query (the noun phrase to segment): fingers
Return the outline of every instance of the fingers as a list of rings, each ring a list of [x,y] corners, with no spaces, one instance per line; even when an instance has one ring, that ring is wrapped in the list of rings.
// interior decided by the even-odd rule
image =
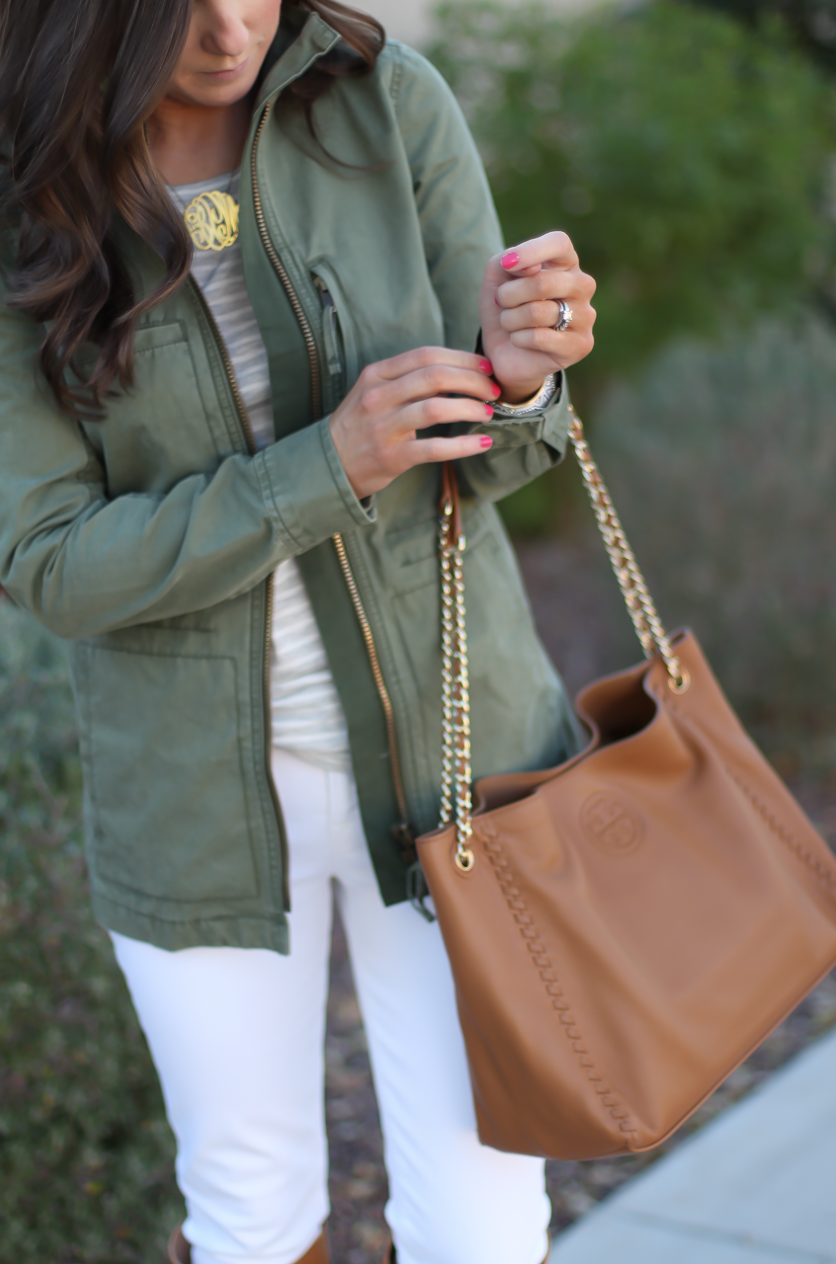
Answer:
[[[523,400],[535,392],[548,374],[570,367],[589,354],[594,344],[592,332],[596,317],[591,301],[596,288],[595,281],[581,270],[573,244],[565,233],[557,231],[523,243],[489,260],[480,294],[479,306],[484,348],[494,365],[494,375],[508,400]],[[559,333],[556,327],[563,313],[561,302],[571,310],[570,324]]]
[[[417,371],[444,368],[456,369],[484,374],[484,366],[490,367],[485,359],[474,354],[441,347],[424,346],[401,354],[369,366],[375,376],[383,380],[395,381]]]
[[[578,268],[579,260],[571,240],[564,232],[554,231],[521,244],[490,260],[486,273],[486,282],[498,287],[513,277],[522,278],[534,276],[545,269],[570,271]]]
[[[499,309],[499,326],[516,349],[548,355],[565,367],[565,351],[569,343],[573,349],[572,361],[589,353],[592,347],[591,333],[596,314],[590,303],[597,287],[595,281],[579,268],[575,251],[565,234],[552,233],[527,243],[501,258],[506,279],[496,286],[495,303]],[[561,301],[570,307],[572,314],[571,325],[560,333],[555,328],[562,314]],[[523,268],[538,256],[544,263]],[[508,265],[517,261],[510,275]]]
[[[430,419],[423,421],[424,426],[457,419],[475,420],[475,416],[465,416],[462,412],[463,405],[473,402],[482,421],[484,417],[483,403],[498,398],[500,389],[488,374],[489,363],[476,357],[468,357],[477,364],[485,364],[485,370],[481,371],[438,364],[417,368],[396,378],[384,379],[378,376],[379,365],[371,366],[361,377],[360,407],[369,418],[394,413],[404,414],[411,404],[423,403],[433,406],[429,409]],[[472,397],[472,401],[468,399],[450,400],[449,395]],[[459,413],[451,416],[450,405],[458,406]],[[414,429],[414,424],[407,427]]]
[[[383,488],[412,465],[436,460],[459,459],[488,450],[492,440],[480,434],[419,440],[416,434],[430,427],[455,423],[483,426],[493,417],[493,402],[502,390],[491,378],[492,365],[481,356],[439,348],[425,347],[367,366],[329,421],[332,440],[349,481],[360,499]]]
[[[592,330],[597,316],[590,303],[596,288],[594,280],[578,268],[556,269],[546,267],[534,275],[510,279],[497,288],[495,301],[499,309],[499,326],[515,349],[551,357],[555,364],[566,367],[589,354],[593,345]],[[561,302],[568,306],[573,316],[567,329],[559,332],[556,327],[563,313]]]
[[[560,332],[553,328],[542,326],[522,328],[510,334],[510,340],[514,347],[523,350],[537,352],[550,357],[555,361],[560,360],[564,344],[562,340],[566,338],[568,331]]]
[[[546,268],[531,276],[507,280],[497,288],[496,296],[499,306],[504,309],[516,308],[526,304],[553,302],[562,299],[570,303],[591,301],[596,289],[595,281],[579,269],[561,270]]]
[[[570,239],[566,233],[559,231],[554,231],[528,241],[506,252],[500,259],[500,264],[506,272],[517,273],[547,265],[553,268],[574,269],[578,267],[579,259]]]
[[[493,406],[480,400],[473,400],[465,398],[449,398],[437,396],[408,405],[398,412],[399,433],[407,434],[434,426],[463,422],[484,425],[495,415]]]
[[[562,310],[556,301],[539,301],[526,303],[520,306],[515,306],[501,312],[500,319],[500,325],[508,334],[532,327],[554,328],[560,319]]]
[[[526,328],[510,333],[509,340],[512,346],[522,351],[535,352],[544,357],[550,357],[552,362],[551,368],[544,369],[544,374],[554,371],[555,367],[567,368],[584,358],[592,351],[594,344],[592,329],[595,316],[593,312],[592,318],[580,324],[573,323],[566,331],[559,331],[551,327],[538,326]]]
[[[434,437],[414,440],[405,445],[409,467],[420,464],[463,459],[482,453],[492,446],[492,438],[484,435],[469,435],[452,438]]]

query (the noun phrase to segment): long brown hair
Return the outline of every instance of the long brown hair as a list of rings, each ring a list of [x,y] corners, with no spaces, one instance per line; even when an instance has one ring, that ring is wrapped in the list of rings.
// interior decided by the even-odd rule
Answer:
[[[191,243],[151,161],[143,130],[176,68],[188,31],[193,0],[0,0],[0,224],[17,235],[16,257],[6,273],[7,304],[48,325],[37,364],[61,411],[71,416],[101,419],[105,396],[117,385],[124,389],[133,381],[133,333],[140,314],[172,293],[189,274]],[[381,26],[373,19],[333,0],[289,0],[290,4],[317,13],[342,36],[342,43],[289,89],[309,116],[313,103],[339,77],[365,73],[373,67],[386,39]],[[139,300],[112,238],[116,212],[161,258],[165,274],[153,292]],[[85,341],[99,346],[98,362],[84,378],[74,360]],[[70,369],[76,372],[80,387],[68,384]]]

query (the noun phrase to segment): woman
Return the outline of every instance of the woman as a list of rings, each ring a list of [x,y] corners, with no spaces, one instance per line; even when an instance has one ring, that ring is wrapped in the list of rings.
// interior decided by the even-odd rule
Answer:
[[[172,1258],[203,1264],[286,1264],[327,1259],[322,1227],[328,1213],[322,1089],[331,881],[336,883],[368,1035],[385,1136],[391,1196],[387,1212],[399,1264],[541,1264],[549,1218],[541,1161],[479,1147],[450,974],[437,929],[406,900],[416,881],[414,835],[437,824],[440,775],[440,666],[436,523],[440,461],[454,461],[464,501],[475,775],[550,765],[575,750],[576,731],[559,682],[535,636],[515,563],[492,503],[560,460],[566,444],[568,404],[561,371],[591,350],[593,284],[560,232],[503,252],[483,172],[461,115],[440,77],[410,49],[385,43],[375,22],[330,0],[137,0],[132,6],[93,0],[19,1],[2,21],[3,301],[0,318],[0,581],[14,599],[70,644],[81,736],[89,865],[96,915],[111,935],[162,1081],[189,1218],[172,1239]]]

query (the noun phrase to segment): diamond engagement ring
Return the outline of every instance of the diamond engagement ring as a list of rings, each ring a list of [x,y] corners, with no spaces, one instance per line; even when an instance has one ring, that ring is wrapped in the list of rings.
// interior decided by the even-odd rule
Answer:
[[[553,328],[558,332],[565,332],[573,322],[574,314],[572,310],[564,300],[558,298],[557,303],[559,310],[559,316],[557,321]]]

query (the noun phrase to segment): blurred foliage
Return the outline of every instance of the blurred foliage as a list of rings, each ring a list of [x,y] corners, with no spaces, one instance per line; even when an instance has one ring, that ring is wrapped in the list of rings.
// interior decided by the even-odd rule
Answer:
[[[693,626],[725,688],[770,749],[798,745],[798,762],[831,773],[836,755],[836,680],[829,654],[836,641],[836,504],[836,335],[829,326],[800,316],[790,323],[767,322],[752,336],[712,348],[688,341],[670,348],[636,381],[613,386],[597,414],[593,445],[640,564],[645,568],[664,620]]]
[[[165,1258],[165,1234],[183,1215],[173,1176],[173,1147],[156,1078],[107,937],[91,920],[81,844],[80,779],[72,704],[62,650],[12,604],[0,598],[0,1259],[17,1264],[146,1264]]]
[[[783,19],[794,34],[800,47],[809,54],[831,74],[836,73],[836,0],[693,0],[694,3],[702,4],[754,24],[777,14]]]
[[[573,237],[584,268],[598,279],[596,348],[590,359],[572,371],[573,391],[585,402],[611,375],[634,370],[670,338],[684,334],[715,336],[826,288],[834,259],[834,230],[826,209],[836,129],[833,86],[796,49],[792,34],[777,20],[752,29],[719,13],[669,0],[659,0],[631,12],[599,10],[579,21],[561,20],[538,3],[520,7],[487,2],[446,3],[438,11],[440,37],[431,54],[459,96],[484,155],[508,243],[560,226]]]

